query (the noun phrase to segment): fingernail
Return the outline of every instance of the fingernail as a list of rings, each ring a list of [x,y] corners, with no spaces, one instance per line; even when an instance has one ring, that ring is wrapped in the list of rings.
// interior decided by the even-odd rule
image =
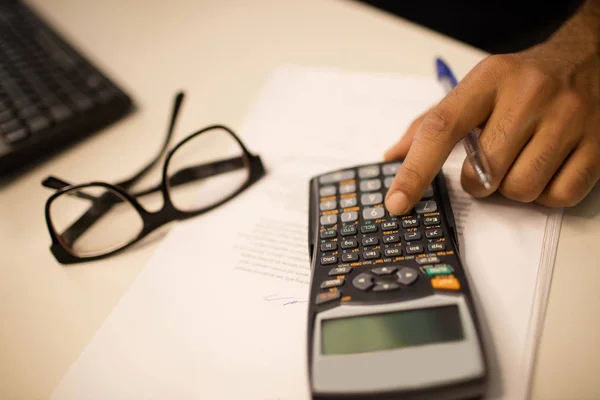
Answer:
[[[393,193],[389,198],[387,198],[385,203],[386,207],[391,214],[398,215],[403,215],[408,207],[408,200],[406,196],[403,192],[398,191]]]

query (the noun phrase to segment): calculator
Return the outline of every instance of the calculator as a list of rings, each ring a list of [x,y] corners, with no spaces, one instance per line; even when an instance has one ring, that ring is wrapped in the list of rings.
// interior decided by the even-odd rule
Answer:
[[[309,232],[309,248],[312,272],[309,303],[308,338],[309,379],[313,399],[470,399],[484,395],[487,379],[487,364],[477,317],[465,272],[460,261],[455,223],[447,188],[442,171],[437,175],[423,197],[409,213],[399,216],[391,215],[384,206],[384,198],[402,162],[363,165],[329,172],[310,179]]]

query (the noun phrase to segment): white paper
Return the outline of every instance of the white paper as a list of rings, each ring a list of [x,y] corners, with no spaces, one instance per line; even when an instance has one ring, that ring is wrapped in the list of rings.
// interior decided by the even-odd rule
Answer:
[[[308,398],[306,367],[306,307],[309,273],[307,237],[308,177],[345,166],[380,160],[385,149],[395,141],[417,115],[440,98],[442,93],[436,82],[427,78],[376,76],[319,69],[291,67],[278,70],[267,84],[241,130],[243,138],[263,159],[269,172],[266,178],[234,201],[206,215],[176,226],[53,394],[53,399],[268,399],[291,400]],[[491,389],[488,398],[520,399],[526,396],[535,346],[531,345],[539,330],[539,311],[546,298],[549,266],[541,264],[542,255],[554,253],[555,239],[544,240],[549,211],[538,207],[513,203],[499,198],[474,202],[460,187],[461,150],[459,146],[444,167],[460,231],[461,251],[483,323],[486,346],[490,356]]]

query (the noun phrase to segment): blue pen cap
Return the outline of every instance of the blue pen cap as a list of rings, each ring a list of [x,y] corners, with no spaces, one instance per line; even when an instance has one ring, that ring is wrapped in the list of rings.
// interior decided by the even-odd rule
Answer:
[[[454,75],[447,64],[440,58],[436,58],[436,67],[438,80],[442,80],[446,79],[450,81],[450,82],[453,88],[457,85],[457,81]]]

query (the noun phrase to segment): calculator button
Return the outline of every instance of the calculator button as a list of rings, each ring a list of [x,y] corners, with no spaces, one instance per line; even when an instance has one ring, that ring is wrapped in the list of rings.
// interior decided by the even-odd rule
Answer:
[[[346,170],[348,171],[343,171],[335,172],[330,174],[324,175],[319,178],[319,182],[322,184],[332,183],[347,180],[353,179],[355,178],[355,174],[354,170]]]
[[[352,222],[357,220],[358,218],[358,213],[355,211],[351,211],[353,212],[345,212],[341,214],[341,221],[344,222]]]
[[[385,214],[385,211],[383,207],[378,207],[374,208],[365,208],[363,211],[363,217],[365,220],[378,219],[383,218]]]
[[[425,231],[425,234],[426,238],[437,238],[442,237],[442,233],[441,229],[437,228],[432,228],[434,229],[429,229]]]
[[[320,203],[320,210],[323,211],[327,211],[332,210],[336,208],[336,201],[334,200],[327,200],[329,201],[324,201]]]
[[[397,268],[395,267],[378,267],[380,268],[375,268],[370,271],[373,273],[379,276],[383,276],[392,274],[397,271]]]
[[[336,291],[324,293],[317,295],[315,302],[317,305],[326,303],[335,300],[339,299],[341,297],[341,293],[338,289]]]
[[[440,261],[441,260],[437,257],[434,256],[430,257],[424,257],[418,258],[415,260],[419,265],[432,264],[439,263]]]
[[[341,248],[344,249],[350,249],[358,247],[358,243],[356,239],[345,239],[341,241]]]
[[[423,246],[419,244],[418,245],[414,245],[406,246],[406,250],[407,254],[418,254],[423,253]]]
[[[343,236],[347,236],[356,235],[357,231],[356,227],[352,226],[344,226],[341,230],[341,235]]]
[[[323,239],[334,238],[337,236],[337,232],[335,230],[331,229],[327,230],[325,230],[321,232],[320,233],[320,238]]]
[[[390,234],[388,235],[384,235],[383,240],[384,243],[387,244],[398,243],[400,242],[400,238],[398,234]]]
[[[358,253],[354,252],[352,253],[350,253],[342,254],[342,258],[341,256],[343,262],[355,262],[359,260],[359,256]]]
[[[427,199],[433,197],[433,187],[430,185],[423,194],[422,199]]]
[[[327,197],[335,195],[337,190],[335,186],[325,186],[320,188],[319,193],[321,197]]]
[[[378,179],[373,179],[369,180],[366,180],[360,181],[360,190],[364,192],[375,191],[380,190],[381,188],[381,181]]]
[[[363,259],[366,260],[376,259],[380,258],[380,251],[376,250],[371,250],[373,251],[367,251],[363,252]]]
[[[403,267],[405,268],[402,268],[397,272],[396,277],[397,281],[402,284],[407,286],[415,282],[418,278],[418,273],[415,269],[407,267]]]
[[[325,257],[321,257],[321,265],[328,265],[332,264],[337,263],[338,259],[337,256],[323,256]]]
[[[402,251],[400,247],[395,247],[393,248],[389,248],[384,250],[384,252],[385,256],[389,257],[396,256],[400,256],[402,253]]]
[[[340,205],[342,208],[346,208],[353,207],[357,205],[357,201],[356,197],[348,197],[350,198],[345,198],[340,200]]]
[[[365,194],[361,194],[361,204],[366,206],[371,205],[379,204],[383,202],[383,197],[381,193],[369,193]]]
[[[429,276],[431,277],[441,275],[449,275],[453,273],[453,269],[450,265],[446,264],[440,264],[436,265],[425,268],[425,273]]]
[[[414,232],[406,232],[404,235],[404,239],[407,241],[421,240],[422,236],[420,232],[416,232],[412,231]]]
[[[428,251],[433,252],[446,250],[446,246],[445,243],[431,243],[429,244],[428,245]]]
[[[361,227],[361,231],[363,234],[377,232],[377,226],[374,224],[368,224]]]
[[[394,180],[394,177],[387,177],[385,178],[384,179],[384,187],[388,189],[390,188]]]
[[[352,271],[352,267],[335,267],[330,270],[328,274],[329,276],[344,275],[345,275],[351,272]]]
[[[444,275],[442,276],[437,276],[432,279],[431,280],[432,287],[435,289],[448,290],[460,290],[460,283],[457,278],[452,275]]]
[[[439,225],[440,223],[440,218],[437,216],[433,217],[427,217],[423,219],[423,222],[425,226]]]
[[[338,287],[344,284],[344,279],[342,278],[338,278],[334,279],[330,279],[323,282],[322,283],[320,286],[321,289],[326,289],[334,287]]]
[[[361,273],[354,278],[352,282],[353,286],[361,290],[367,290],[371,287],[373,286],[373,276],[367,273]]]
[[[379,239],[376,237],[368,237],[362,239],[362,245],[366,247],[371,246],[375,246],[379,244]]]
[[[356,191],[356,185],[353,183],[349,183],[351,184],[346,184],[340,185],[340,190],[339,188],[340,194],[345,194],[352,193]]]
[[[320,223],[325,226],[328,225],[333,225],[337,223],[337,216],[336,214],[333,214],[329,215],[325,215],[320,217]]]
[[[433,200],[430,200],[426,201],[421,201],[416,204],[415,209],[417,213],[417,214],[421,214],[434,212],[437,211],[437,205],[435,201]]]
[[[375,165],[371,166],[368,166],[359,168],[358,171],[359,178],[365,179],[366,178],[371,178],[379,176],[379,166]]]
[[[326,243],[322,243],[320,246],[321,251],[324,252],[333,251],[337,250],[337,243],[335,242],[328,242]]]
[[[375,285],[372,290],[374,292],[378,292],[391,291],[399,289],[400,286],[397,283],[393,282],[382,282]]]
[[[418,227],[419,225],[419,220],[415,218],[410,218],[412,219],[406,219],[402,220],[402,226],[403,228],[407,228]]]
[[[400,167],[402,163],[400,162],[396,162],[398,163],[392,163],[383,165],[382,167],[382,171],[384,175],[395,175]]]
[[[381,227],[384,232],[385,231],[397,230],[398,229],[398,225],[397,222],[385,222],[381,224]]]

